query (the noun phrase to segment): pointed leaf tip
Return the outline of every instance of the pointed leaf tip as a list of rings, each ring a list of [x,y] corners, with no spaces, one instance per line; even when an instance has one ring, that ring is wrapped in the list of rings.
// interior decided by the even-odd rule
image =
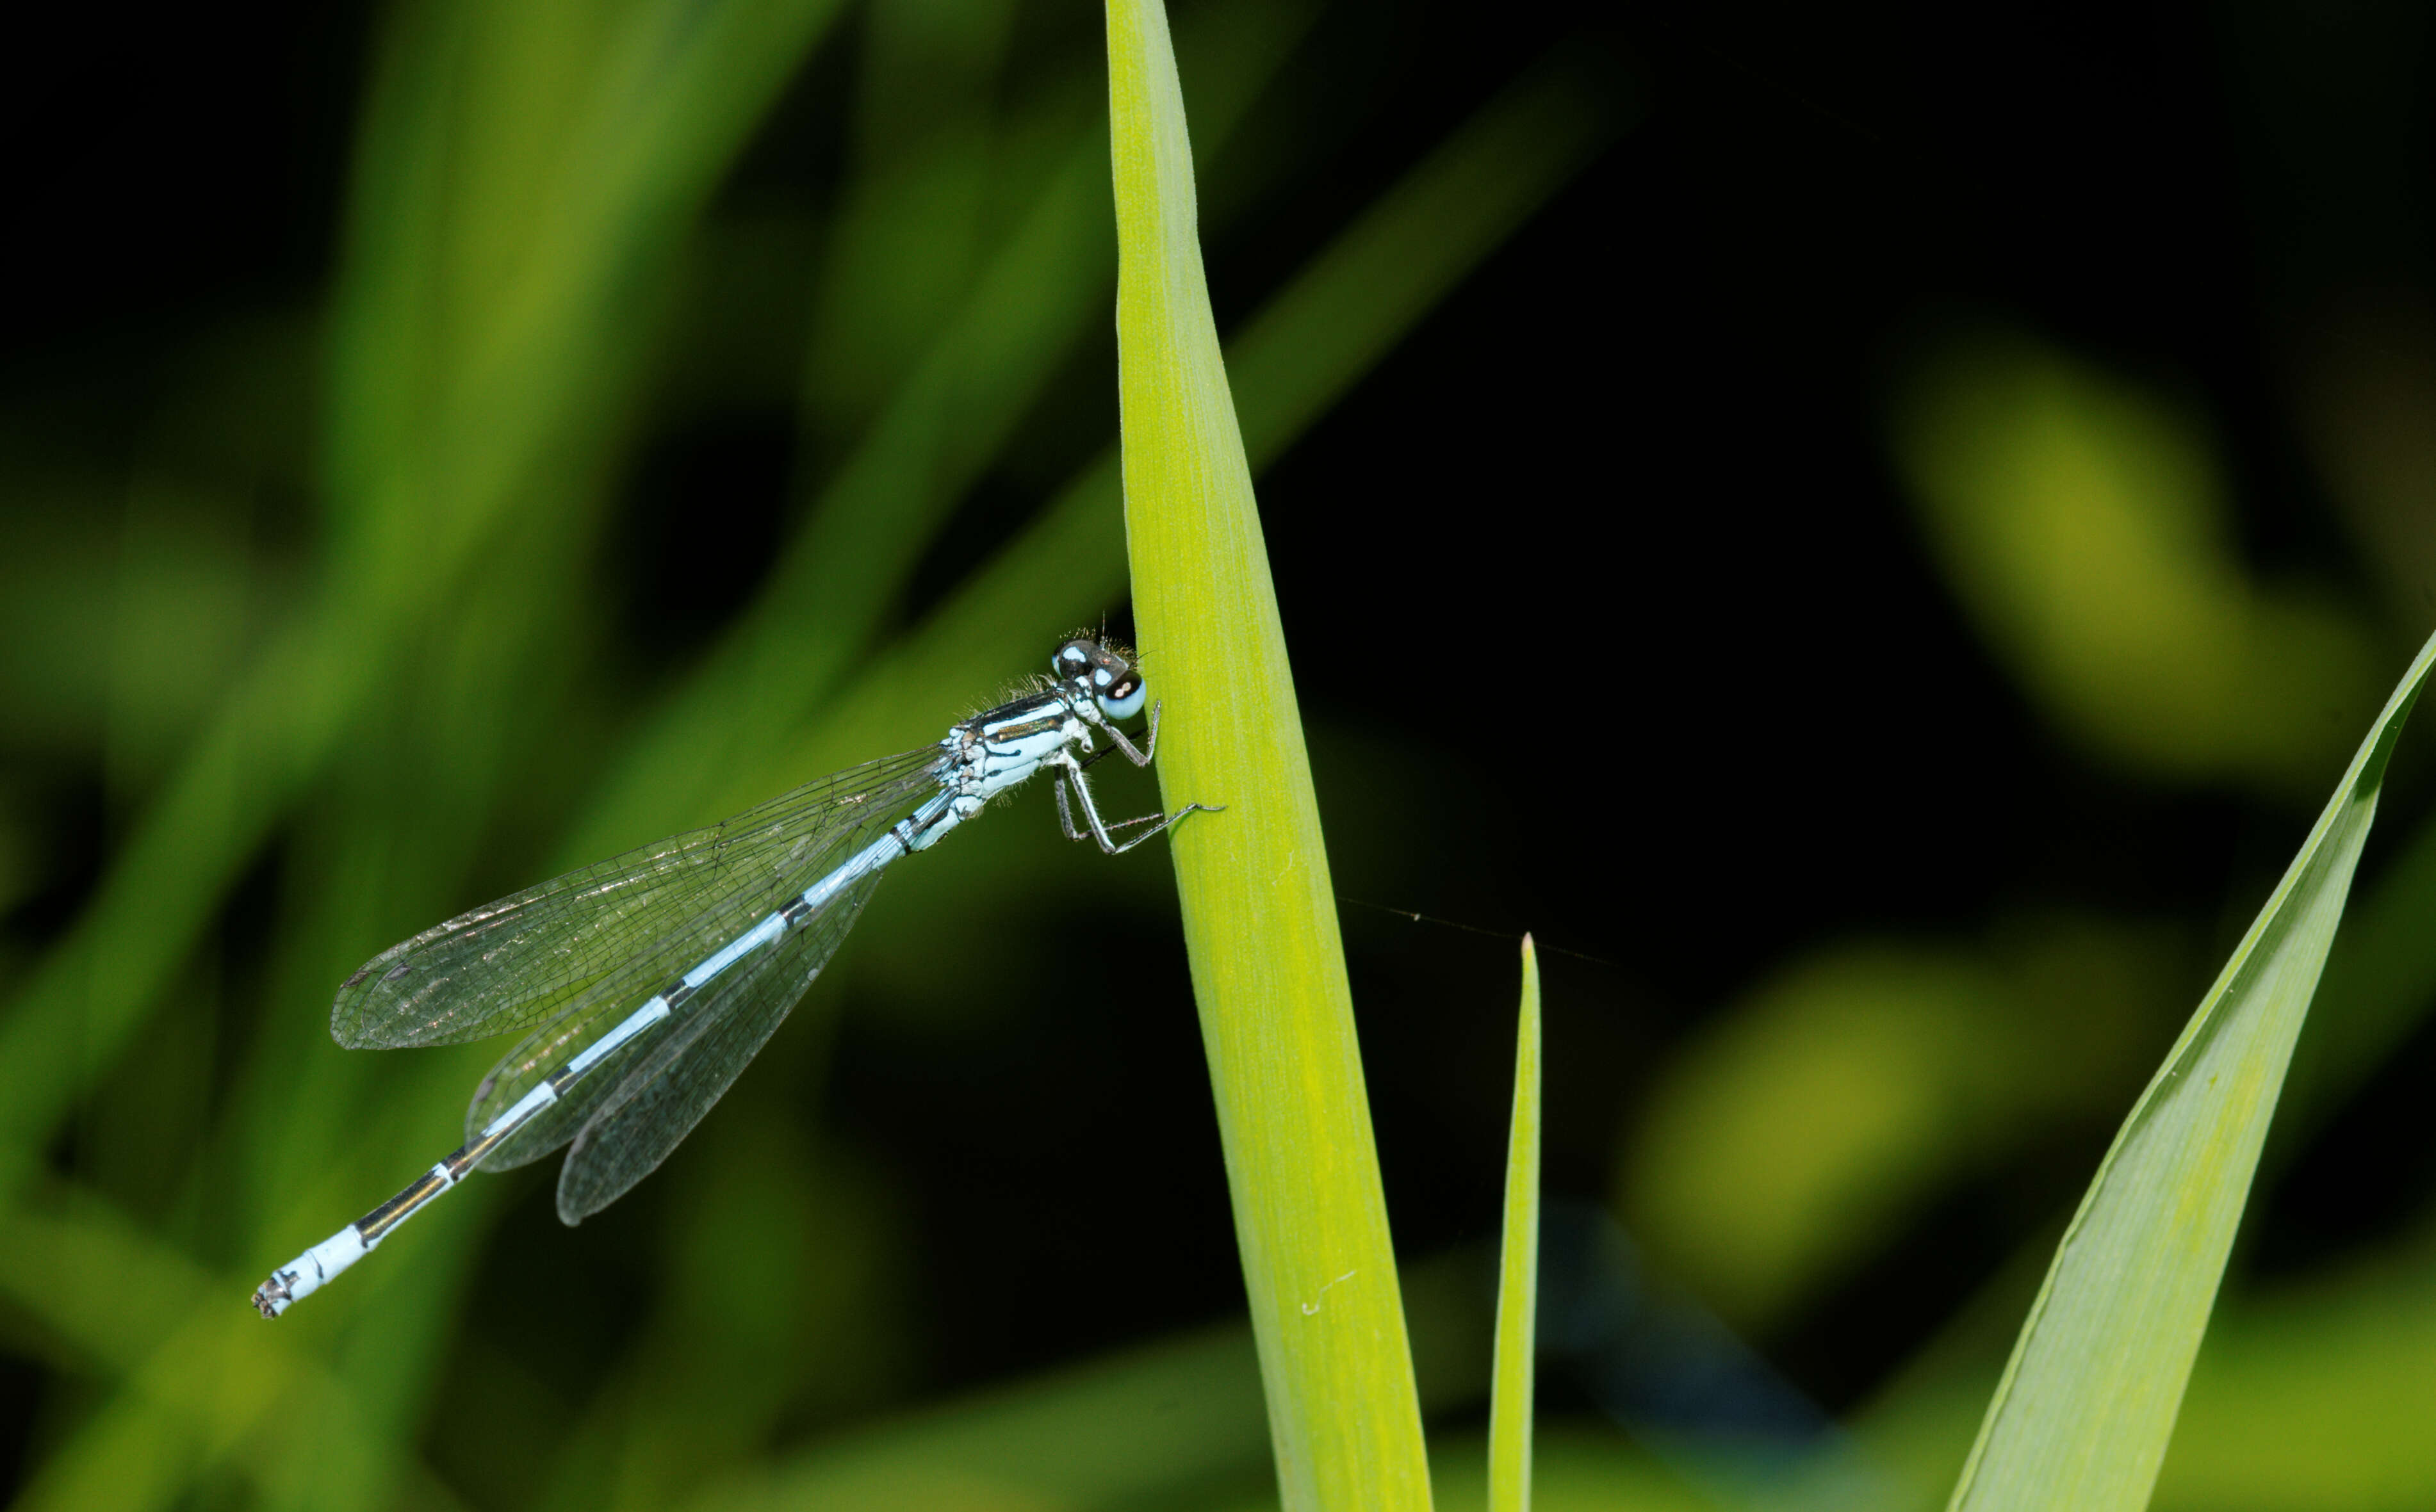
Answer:
[[[1541,1037],[1540,990],[1534,943],[1526,932],[1522,942],[1522,978],[1514,1097],[1505,1208],[1492,1384],[1488,1502],[1491,1512],[1527,1512],[1530,1503],[1533,1403],[1536,1357],[1536,1295],[1540,1143]]]

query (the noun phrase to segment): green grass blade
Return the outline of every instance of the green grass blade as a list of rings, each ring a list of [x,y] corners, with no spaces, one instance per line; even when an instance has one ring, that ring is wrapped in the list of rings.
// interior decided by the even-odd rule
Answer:
[[[1137,623],[1167,712],[1159,777],[1170,807],[1188,800],[1229,806],[1179,826],[1173,843],[1187,945],[1211,1076],[1283,1503],[1288,1509],[1426,1507],[1431,1498],[1418,1406],[1319,819],[1246,458],[1225,373],[1201,260],[1191,151],[1166,18],[1157,0],[1111,0],[1107,12],[1119,284],[1118,308],[1122,469]]]
[[[1528,1512],[1531,1501],[1541,1114],[1541,1024],[1539,975],[1533,941],[1525,934],[1522,950],[1522,974],[1514,1100],[1507,1168],[1488,1447],[1488,1506],[1491,1512]]]
[[[2420,651],[2293,861],[2119,1131],[2064,1238],[2023,1330],[1950,1504],[1957,1512],[2006,1508],[2138,1509],[2148,1503],[2206,1324],[2291,1051],[2328,953],[2394,743],[2436,655],[2434,637]]]

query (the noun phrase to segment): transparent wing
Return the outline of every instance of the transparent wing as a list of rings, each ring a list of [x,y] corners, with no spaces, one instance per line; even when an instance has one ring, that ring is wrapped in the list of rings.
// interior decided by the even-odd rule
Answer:
[[[393,1048],[454,1043],[530,1028],[611,991],[642,961],[694,953],[674,967],[680,971],[735,936],[728,925],[740,914],[748,926],[779,879],[809,872],[850,838],[890,823],[911,799],[928,794],[941,752],[928,747],[841,771],[711,826],[677,835],[467,912],[385,950],[346,980],[335,997],[332,1035],[348,1048]],[[637,1005],[660,983],[654,980],[633,999]]]
[[[766,950],[757,969],[720,982],[698,1012],[658,1041],[599,1103],[577,1135],[560,1173],[557,1203],[561,1221],[572,1225],[605,1208],[659,1166],[734,1083],[831,958],[882,874],[874,871],[841,892],[826,909]]]
[[[896,804],[870,803],[861,823],[829,826],[824,843],[754,887],[728,890],[716,903],[627,957],[529,1034],[500,1059],[477,1088],[466,1114],[466,1138],[470,1143],[497,1118],[633,1016],[646,1001],[741,936],[884,831],[909,799],[936,789],[927,783],[908,789]],[[478,1163],[483,1170],[502,1170],[537,1159],[572,1138],[597,1106],[671,1037],[690,1037],[702,1020],[718,1017],[726,999],[768,970],[775,960],[795,958],[848,894],[861,895],[850,885],[816,912],[759,948],[748,952],[622,1044],[592,1070],[561,1087],[553,1100],[487,1151]]]

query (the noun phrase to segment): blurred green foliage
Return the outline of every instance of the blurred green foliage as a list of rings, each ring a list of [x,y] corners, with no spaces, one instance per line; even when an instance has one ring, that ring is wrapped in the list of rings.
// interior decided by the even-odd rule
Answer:
[[[330,986],[373,951],[467,904],[934,733],[1125,597],[1107,348],[1114,269],[1098,11],[986,0],[558,0],[513,7],[407,0],[373,29],[332,280],[308,304],[204,314],[180,329],[143,419],[105,466],[51,443],[30,399],[0,422],[0,1340],[29,1401],[18,1502],[26,1507],[1251,1507],[1275,1503],[1249,1334],[1070,1318],[1078,1359],[965,1392],[932,1389],[916,1192],[828,1115],[843,1007],[922,1047],[975,1043],[1035,1008],[972,985],[1051,974],[1076,913],[1159,930],[1174,908],[1158,867],[1111,868],[1015,821],[975,827],[946,861],[896,878],[797,1022],[655,1182],[579,1235],[557,1231],[518,1177],[469,1185],[311,1308],[267,1329],[242,1300],[265,1265],[363,1206],[447,1142],[488,1049],[350,1057],[323,1034]],[[1822,936],[1763,963],[1579,1112],[1587,1026],[1550,992],[1551,1150],[1569,1121],[1620,1129],[1605,1181],[1652,1275],[1732,1332],[1791,1354],[1904,1243],[1946,1244],[1974,1201],[2032,1232],[1923,1348],[1874,1371],[1814,1460],[1720,1478],[1749,1443],[1615,1427],[1596,1388],[1542,1391],[1534,1500],[1540,1508],[1845,1504],[1859,1462],[1874,1506],[1935,1505],[1949,1490],[2058,1230],[2106,1138],[2230,940],[2221,918],[2091,905]],[[1963,322],[1898,354],[1884,439],[1934,572],[2043,732],[2149,796],[2233,792],[2276,808],[2323,792],[2426,615],[2431,327],[2408,303],[2365,305],[2301,363],[2300,432],[2335,507],[2319,560],[2357,561],[2381,604],[2323,574],[2262,573],[2238,526],[2226,437],[2195,399],[2061,338]],[[1636,118],[1638,96],[1568,51],[1341,184],[1311,252],[1221,332],[1251,466],[1277,462]],[[2358,1255],[2228,1295],[2199,1360],[2156,1503],[2170,1507],[2419,1507],[2436,1500],[2423,1411],[2436,1301],[2424,1220]],[[1297,63],[1334,11],[1298,0],[1178,6],[1174,24],[1209,235],[1273,216],[1333,78]],[[2371,860],[2293,1070],[2270,1173],[2340,1116],[2436,999],[2436,828]],[[718,561],[739,595],[704,627],[650,563],[631,505],[657,444],[725,416],[777,414],[794,437],[766,533],[703,500],[675,507],[738,534]],[[1440,1497],[1484,1498],[1488,1302],[1473,1254],[1399,1257]],[[1429,791],[1412,733],[1314,727],[1316,764],[1361,773],[1330,809],[1334,835],[1390,876],[1434,863],[1402,800]],[[833,129],[834,169],[755,168],[756,156]],[[974,503],[1013,478],[1042,502],[1005,519]],[[1374,590],[1383,617],[1428,612],[1398,582]],[[1174,981],[1138,1012],[1187,1017]]]
[[[2117,1109],[2156,1058],[2139,1027],[2166,1021],[2188,972],[2171,936],[2090,919],[2018,920],[1981,945],[1853,942],[1801,962],[1720,1019],[1682,1054],[1627,1146],[1618,1198],[1635,1231],[1679,1274],[1699,1277],[1702,1295],[1734,1326],[1764,1337],[1868,1259],[1873,1237],[1915,1221],[1924,1205],[2056,1130]],[[1745,1195],[1732,1205],[1713,1201],[1720,1190]]]
[[[2014,333],[1959,338],[1912,373],[1893,416],[1895,449],[1948,576],[1982,630],[2056,720],[2106,756],[2172,775],[2288,786],[2306,795],[2373,711],[2380,680],[2369,628],[2328,597],[2253,584],[2243,570],[2229,530],[2224,484],[2206,436],[2178,407]]]

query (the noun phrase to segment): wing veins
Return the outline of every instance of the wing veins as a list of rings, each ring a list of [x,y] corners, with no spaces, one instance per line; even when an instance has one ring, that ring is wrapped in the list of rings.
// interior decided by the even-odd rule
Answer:
[[[680,833],[468,911],[377,954],[340,987],[332,1005],[333,1036],[350,1048],[395,1048],[453,1043],[525,1029],[551,1020],[600,988],[620,965],[732,901],[763,877],[794,872],[835,842],[929,785],[928,773],[940,756],[935,748],[922,748],[834,773],[710,826]]]

